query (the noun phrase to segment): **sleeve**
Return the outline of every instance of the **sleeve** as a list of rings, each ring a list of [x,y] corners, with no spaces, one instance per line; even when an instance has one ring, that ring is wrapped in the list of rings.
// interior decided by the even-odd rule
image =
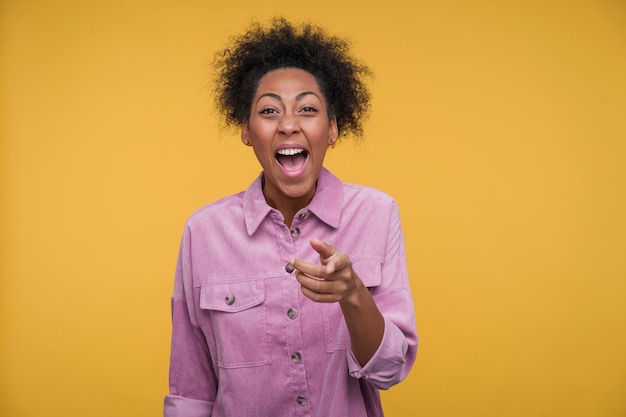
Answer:
[[[203,334],[197,322],[193,290],[191,244],[191,231],[186,227],[179,253],[176,271],[173,297],[171,302],[172,322],[172,333],[169,378],[169,392],[164,401],[164,417],[211,417],[217,386],[217,382],[211,363],[209,350]]]
[[[394,201],[390,212],[388,233],[385,249],[384,263],[381,267],[381,285],[372,289],[372,296],[385,321],[385,327],[381,344],[371,359],[362,367],[349,350],[348,361],[350,375],[356,378],[361,378],[380,389],[387,389],[401,381],[407,376],[415,361],[417,350],[417,334],[415,320],[415,312],[407,274],[405,249],[398,208]]]

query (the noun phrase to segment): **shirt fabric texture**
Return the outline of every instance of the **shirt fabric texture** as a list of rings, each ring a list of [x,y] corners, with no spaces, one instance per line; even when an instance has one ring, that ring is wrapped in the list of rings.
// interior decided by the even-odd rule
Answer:
[[[323,167],[318,180],[316,194],[308,206],[297,213],[289,230],[281,213],[267,204],[262,191],[262,174],[243,192],[227,197],[198,210],[189,219],[185,227],[178,259],[172,303],[172,339],[170,369],[170,391],[164,402],[164,417],[378,417],[383,416],[378,390],[388,388],[404,379],[414,363],[417,347],[414,309],[407,276],[405,250],[397,205],[387,194],[367,187],[344,184]],[[369,362],[362,367],[351,353],[349,334],[338,303],[316,303],[303,295],[289,262],[295,258],[319,264],[319,255],[308,243],[313,236],[329,243],[349,255],[355,271],[368,288],[385,320],[384,335],[380,346]]]

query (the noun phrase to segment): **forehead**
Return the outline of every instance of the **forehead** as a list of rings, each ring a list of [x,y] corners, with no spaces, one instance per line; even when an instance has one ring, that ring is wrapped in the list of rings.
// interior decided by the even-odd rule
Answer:
[[[305,70],[297,68],[280,68],[266,73],[259,81],[255,95],[257,96],[269,91],[276,92],[293,93],[298,94],[303,91],[311,91],[322,96],[319,85],[316,78],[309,72]]]

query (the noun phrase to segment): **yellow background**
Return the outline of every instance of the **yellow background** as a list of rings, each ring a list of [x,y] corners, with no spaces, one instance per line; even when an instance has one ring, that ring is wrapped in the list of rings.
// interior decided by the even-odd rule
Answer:
[[[242,1],[5,0],[0,3],[0,233],[0,415],[8,417],[39,416],[159,416],[166,391],[170,332],[169,301],[180,235],[187,216],[199,206],[245,188],[260,171],[251,151],[240,143],[236,132],[218,130],[208,89],[208,61],[230,34],[239,33],[254,16],[264,19],[275,14],[309,19],[354,40],[354,50],[375,70],[373,112],[360,145],[345,140],[327,156],[327,166],[344,180],[378,187],[397,198],[402,214],[421,345],[415,369],[406,381],[383,394],[388,416],[626,416],[626,1],[414,1]]]

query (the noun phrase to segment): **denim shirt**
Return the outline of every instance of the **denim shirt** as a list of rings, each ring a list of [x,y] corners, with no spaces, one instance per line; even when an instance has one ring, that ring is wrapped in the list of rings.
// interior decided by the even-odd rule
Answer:
[[[414,309],[407,276],[405,250],[397,205],[388,195],[370,188],[342,183],[326,169],[321,170],[314,197],[308,206],[297,213],[289,230],[279,211],[267,205],[262,192],[262,174],[243,192],[227,197],[196,211],[186,223],[179,254],[172,303],[173,326],[170,367],[170,393],[165,397],[164,417],[248,417],[253,416],[370,417],[383,415],[378,390],[388,388],[404,379],[414,363],[417,347]],[[338,303],[316,303],[304,296],[288,263],[295,257],[319,264],[319,256],[308,243],[314,237],[326,241],[350,256],[355,271],[370,291],[385,320],[384,338],[374,356],[362,367],[352,355],[348,331]]]

